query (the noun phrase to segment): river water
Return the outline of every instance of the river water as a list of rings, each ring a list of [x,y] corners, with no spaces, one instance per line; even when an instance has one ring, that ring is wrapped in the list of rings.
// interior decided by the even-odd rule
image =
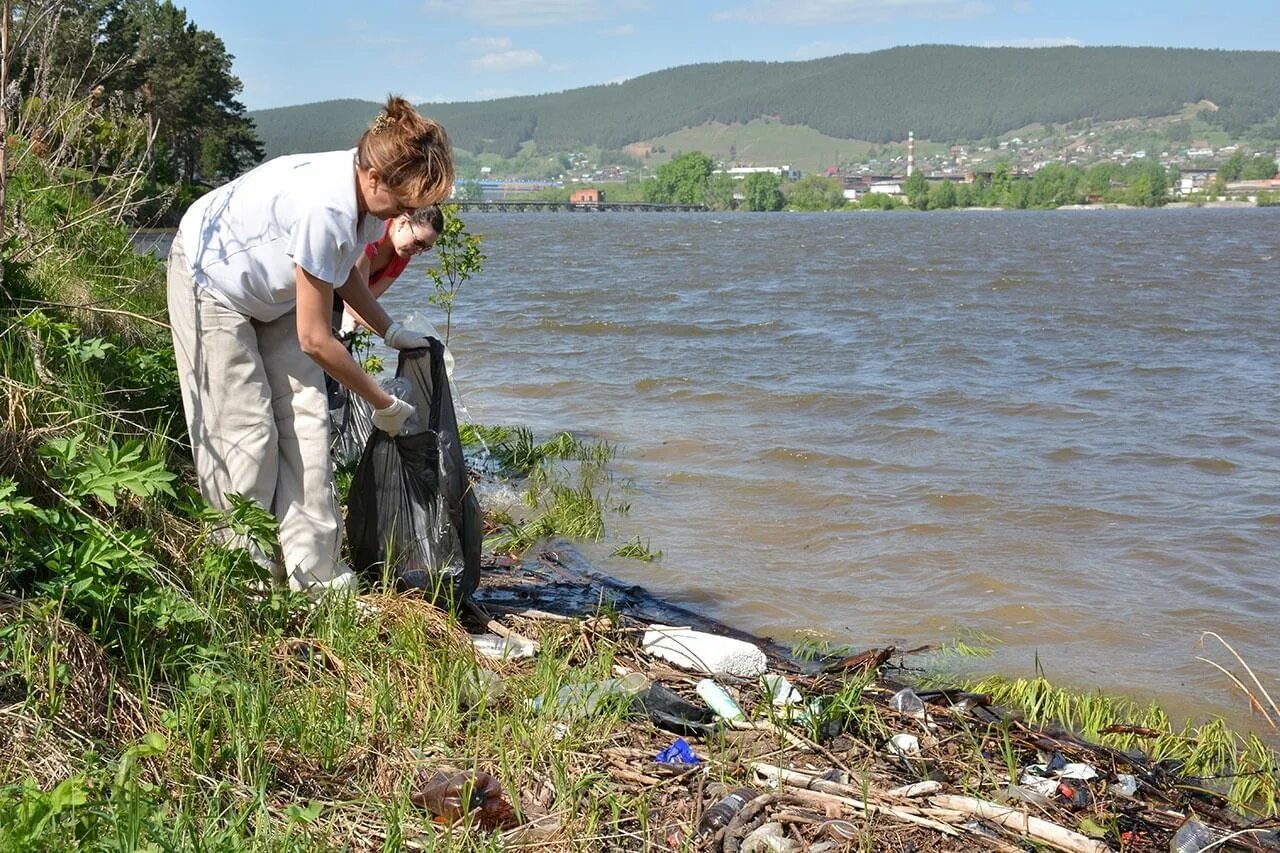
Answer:
[[[1176,713],[1217,714],[1249,727],[1246,699],[1197,654],[1229,662],[1223,649],[1198,645],[1202,631],[1218,631],[1254,666],[1273,695],[1280,690],[1280,588],[1280,210],[953,212],[927,214],[468,214],[469,229],[485,234],[485,271],[459,295],[452,340],[462,400],[479,423],[526,424],[543,434],[564,429],[614,442],[629,515],[611,520],[610,541],[588,552],[612,574],[699,607],[738,627],[785,641],[813,635],[841,644],[914,646],[976,635],[995,649],[994,659],[958,662],[967,669],[1031,675],[1037,663],[1054,682],[1163,701]],[[429,289],[419,259],[385,298],[393,314],[422,306]],[[638,534],[664,556],[649,564],[607,556],[614,545]]]

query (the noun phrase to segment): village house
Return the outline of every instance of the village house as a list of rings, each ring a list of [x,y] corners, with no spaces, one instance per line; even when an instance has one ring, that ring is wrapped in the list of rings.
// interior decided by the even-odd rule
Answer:
[[[574,191],[571,195],[570,203],[576,205],[588,205],[592,206],[599,205],[605,202],[605,191],[595,188],[585,188]]]

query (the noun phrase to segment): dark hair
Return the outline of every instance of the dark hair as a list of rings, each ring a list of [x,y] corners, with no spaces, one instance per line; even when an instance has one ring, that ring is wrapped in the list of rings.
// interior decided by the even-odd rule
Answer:
[[[446,131],[440,124],[419,114],[404,98],[389,95],[383,109],[371,125],[362,135],[357,145],[357,162],[362,169],[376,169],[389,190],[408,206],[421,207],[443,201],[451,195],[455,174],[451,148]]]
[[[431,204],[407,214],[407,219],[412,224],[428,224],[437,235],[442,235],[444,230],[444,215],[440,204]]]

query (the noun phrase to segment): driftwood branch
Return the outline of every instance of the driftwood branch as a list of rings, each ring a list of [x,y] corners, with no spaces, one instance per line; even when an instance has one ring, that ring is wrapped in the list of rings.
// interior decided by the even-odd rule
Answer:
[[[1045,820],[1028,815],[1018,810],[980,799],[956,795],[934,795],[930,801],[940,808],[978,817],[1022,833],[1037,841],[1070,853],[1111,853],[1111,848],[1106,844]]]

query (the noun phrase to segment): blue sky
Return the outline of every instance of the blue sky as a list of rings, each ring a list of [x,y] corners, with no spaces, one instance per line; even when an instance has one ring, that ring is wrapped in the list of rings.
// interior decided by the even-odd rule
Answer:
[[[708,0],[702,3],[655,0],[371,0],[360,3],[315,0],[177,0],[197,24],[220,35],[235,58],[234,70],[244,83],[243,103],[253,109],[348,97],[379,100],[392,91],[417,102],[470,100],[554,91],[621,80],[677,65],[735,59],[786,61],[924,43],[1031,46],[1119,44],[1237,49],[1275,49],[1280,36],[1275,0],[1238,0],[1226,3],[1182,0]]]

